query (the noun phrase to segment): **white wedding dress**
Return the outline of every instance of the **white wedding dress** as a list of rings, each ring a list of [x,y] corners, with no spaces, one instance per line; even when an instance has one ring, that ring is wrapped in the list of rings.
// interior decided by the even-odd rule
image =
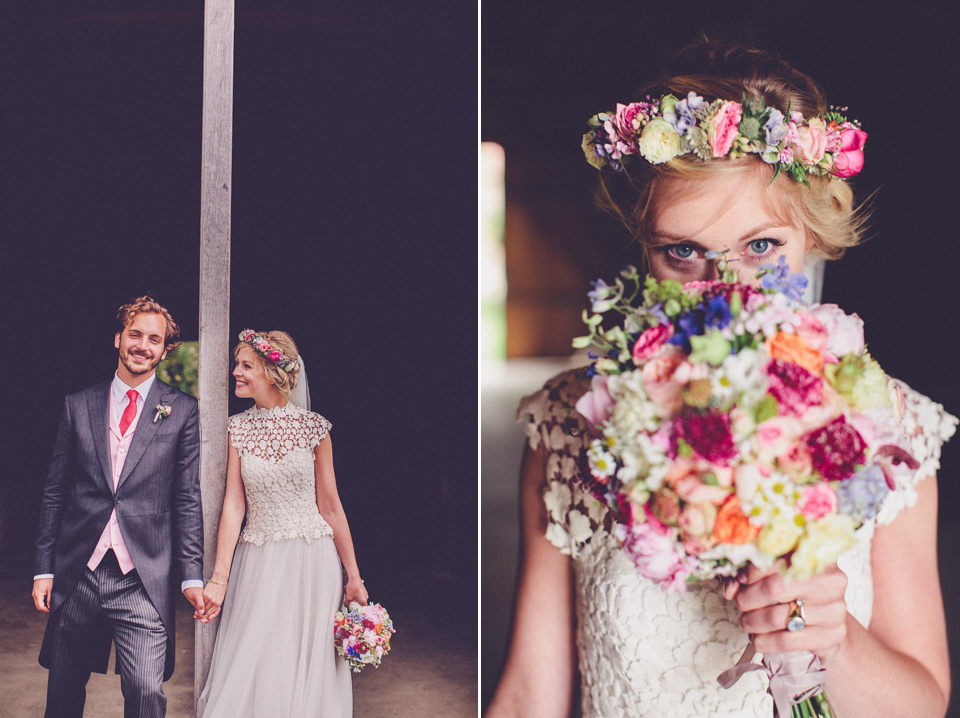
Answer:
[[[543,446],[549,454],[543,496],[548,516],[547,539],[572,558],[576,576],[576,639],[581,681],[583,718],[612,718],[644,716],[695,718],[723,716],[770,718],[773,714],[773,703],[766,691],[767,677],[760,672],[747,673],[729,690],[722,689],[716,679],[720,673],[734,665],[748,644],[735,605],[723,599],[718,580],[690,584],[685,595],[665,594],[656,584],[642,577],[612,536],[606,508],[580,488],[575,476],[585,465],[585,424],[573,405],[590,388],[580,369],[559,375],[521,403],[518,415],[533,450]],[[907,404],[905,428],[912,441],[912,454],[921,463],[911,483],[889,494],[877,518],[860,529],[860,544],[840,558],[839,565],[849,578],[846,599],[849,612],[866,627],[870,622],[873,596],[869,547],[876,523],[889,523],[900,509],[916,502],[915,483],[938,470],[941,444],[953,434],[957,420],[929,399],[903,386]]]
[[[291,718],[295,717],[348,718],[352,715],[352,687],[349,666],[336,654],[333,642],[334,619],[342,601],[341,565],[334,545],[332,529],[318,512],[315,489],[314,447],[325,438],[332,425],[325,418],[289,403],[276,409],[252,408],[229,419],[230,443],[239,453],[247,505],[246,522],[234,556],[208,680],[198,702],[198,716],[205,718]]]

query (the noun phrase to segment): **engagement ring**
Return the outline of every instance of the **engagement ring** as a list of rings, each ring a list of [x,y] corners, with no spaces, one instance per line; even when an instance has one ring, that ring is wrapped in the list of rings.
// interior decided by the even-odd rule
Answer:
[[[787,630],[793,632],[802,630],[805,626],[804,601],[801,597],[789,603],[790,611],[789,609],[788,618],[786,626]]]

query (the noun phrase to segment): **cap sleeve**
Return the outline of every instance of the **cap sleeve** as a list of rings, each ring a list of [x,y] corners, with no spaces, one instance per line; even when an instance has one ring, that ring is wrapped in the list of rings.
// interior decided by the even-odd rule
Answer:
[[[333,424],[324,417],[315,413],[309,413],[310,426],[311,448],[315,447],[321,441],[328,436]]]
[[[564,553],[574,555],[599,531],[603,530],[607,510],[599,501],[583,490],[578,478],[585,469],[587,444],[585,419],[575,410],[576,401],[590,388],[583,368],[562,373],[547,381],[542,389],[526,397],[521,401],[517,411],[517,419],[524,429],[529,447],[534,450],[544,450],[547,455],[546,472],[541,492],[547,514],[546,538]]]
[[[903,427],[908,438],[910,452],[919,464],[918,468],[898,484],[895,490],[888,495],[876,519],[879,524],[889,524],[902,509],[914,505],[917,499],[917,484],[922,480],[933,476],[939,470],[942,445],[954,435],[959,420],[944,410],[942,405],[915,391],[902,382],[896,381],[904,399]]]
[[[228,418],[228,424],[227,428],[230,442],[233,448],[242,454],[243,448],[243,442],[245,437],[244,430],[244,424],[242,420],[242,414],[236,414]]]

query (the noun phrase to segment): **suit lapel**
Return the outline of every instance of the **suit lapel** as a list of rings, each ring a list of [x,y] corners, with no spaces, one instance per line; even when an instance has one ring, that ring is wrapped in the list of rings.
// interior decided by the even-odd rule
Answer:
[[[147,396],[132,439],[129,451],[124,463],[122,472],[117,484],[118,488],[126,479],[136,467],[155,435],[160,425],[160,421],[153,421],[156,411],[157,404],[171,404],[176,395],[170,387],[157,378],[154,382]]]
[[[111,382],[109,381],[92,389],[87,402],[90,424],[92,428],[92,438],[100,465],[103,479],[113,493],[114,489],[112,477],[112,463],[109,445],[109,401]]]

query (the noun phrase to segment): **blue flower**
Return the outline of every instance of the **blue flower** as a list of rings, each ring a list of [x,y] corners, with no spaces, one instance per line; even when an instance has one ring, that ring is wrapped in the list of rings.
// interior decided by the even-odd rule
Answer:
[[[685,353],[689,354],[691,351],[690,337],[703,335],[705,330],[704,324],[705,312],[701,309],[695,309],[684,313],[677,319],[675,327],[675,333],[667,342],[681,347]]]
[[[804,290],[809,282],[803,273],[792,273],[787,265],[785,256],[780,254],[777,265],[767,264],[760,265],[760,269],[769,270],[762,278],[761,284],[764,289],[777,291],[798,302],[802,301]]]
[[[707,302],[706,309],[706,314],[703,325],[707,328],[712,328],[721,329],[725,327],[732,321],[733,317],[728,301],[723,297],[714,297]]]
[[[688,93],[687,99],[681,100],[676,103],[675,112],[668,117],[665,112],[664,116],[675,128],[680,135],[684,135],[689,128],[696,125],[697,119],[692,112],[698,108],[706,101],[692,91]]]

